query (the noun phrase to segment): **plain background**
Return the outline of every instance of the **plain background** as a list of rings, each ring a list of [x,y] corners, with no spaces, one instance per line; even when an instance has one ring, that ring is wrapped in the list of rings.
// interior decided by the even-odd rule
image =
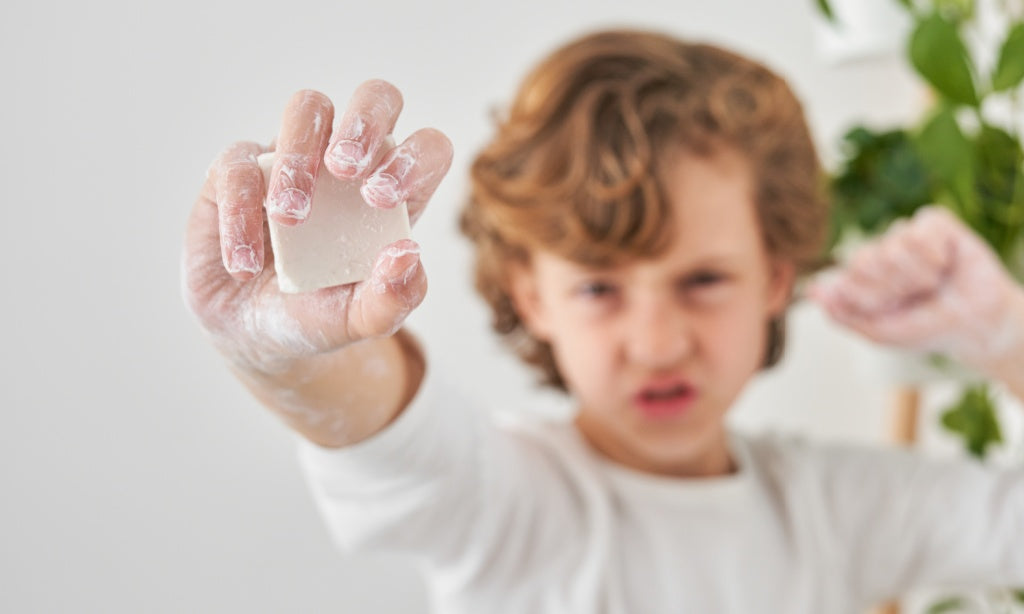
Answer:
[[[639,0],[591,3],[542,0],[474,4],[452,2],[101,2],[6,3],[0,11],[2,161],[4,322],[0,440],[0,612],[426,612],[424,586],[409,563],[387,557],[348,558],[334,550],[311,505],[295,460],[293,437],[235,383],[182,304],[179,269],[183,225],[210,161],[233,140],[271,140],[288,97],[299,88],[321,89],[341,108],[356,85],[371,76],[389,79],[404,92],[407,108],[395,131],[399,140],[420,126],[433,125],[450,135],[458,150],[452,170],[417,229],[432,289],[411,323],[433,352],[434,366],[465,382],[466,392],[502,410],[564,410],[565,402],[533,391],[530,378],[490,335],[486,313],[470,287],[466,246],[454,229],[469,160],[490,134],[491,114],[508,100],[524,71],[555,46],[594,28],[615,25],[648,27],[728,46],[761,59],[789,78],[804,100],[825,160],[835,160],[837,138],[856,119],[882,125],[913,116],[922,101],[920,88],[895,52],[835,65],[821,58],[812,0]],[[826,439],[878,442],[885,438],[888,383],[871,368],[875,351],[828,325],[813,307],[795,308],[789,354],[783,366],[756,382],[735,411],[736,424],[751,430],[770,428]]]

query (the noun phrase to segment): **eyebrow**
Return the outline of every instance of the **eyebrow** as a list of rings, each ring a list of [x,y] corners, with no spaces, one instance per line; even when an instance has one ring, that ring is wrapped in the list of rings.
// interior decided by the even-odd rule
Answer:
[[[689,271],[706,268],[729,267],[736,261],[742,259],[742,254],[730,251],[731,252],[721,252],[703,256],[684,264],[681,268]],[[641,262],[646,259],[639,258],[632,260],[628,260],[622,263],[604,266],[587,264],[567,261],[572,271],[578,274],[594,275],[599,274],[613,274],[634,262]]]
[[[698,268],[710,266],[725,266],[731,264],[735,261],[741,259],[741,254],[734,252],[723,252],[699,258],[688,264],[688,268]]]

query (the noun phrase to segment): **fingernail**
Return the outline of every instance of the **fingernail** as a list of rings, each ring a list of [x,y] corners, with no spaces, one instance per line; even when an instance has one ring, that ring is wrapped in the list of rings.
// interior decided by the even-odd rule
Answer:
[[[367,167],[366,150],[360,142],[352,140],[345,139],[337,142],[330,152],[330,159],[334,164],[334,171],[354,175]]]
[[[410,255],[419,255],[421,250],[418,244],[411,240],[406,240],[398,244],[388,246],[384,252],[387,257],[390,257],[393,261],[403,256]]]
[[[235,247],[232,252],[228,269],[232,273],[246,272],[255,273],[259,273],[261,269],[257,260],[255,251],[251,246],[245,245],[240,245]]]
[[[298,189],[290,188],[279,192],[271,202],[271,208],[272,212],[284,217],[297,220],[304,220],[308,217],[310,208],[310,199],[308,195]]]
[[[387,293],[390,289],[405,287],[418,269],[419,261],[414,259],[404,268],[398,271],[394,271],[392,276],[388,278],[375,280],[373,287],[374,291],[378,294],[382,294]]]
[[[380,262],[374,271],[379,271],[381,275],[375,275],[373,286],[374,291],[379,294],[386,293],[392,286],[404,286],[414,274],[419,264],[419,259],[415,257],[408,260],[404,267],[398,270],[393,270],[396,261],[407,256],[417,256],[421,253],[419,245],[411,241],[406,241],[401,245],[393,245],[386,248],[380,258]]]
[[[405,199],[405,195],[400,191],[398,180],[393,176],[387,173],[378,173],[368,178],[360,189],[365,200],[370,204],[379,208],[389,209],[401,204]]]

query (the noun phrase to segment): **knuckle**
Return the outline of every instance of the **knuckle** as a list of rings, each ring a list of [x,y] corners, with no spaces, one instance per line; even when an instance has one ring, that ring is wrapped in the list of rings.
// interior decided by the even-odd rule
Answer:
[[[240,165],[251,164],[258,168],[257,161],[257,154],[261,149],[259,145],[253,142],[247,141],[238,141],[228,146],[217,155],[211,164],[207,174],[211,176],[224,174],[227,170]]]
[[[245,242],[247,237],[258,230],[262,225],[262,211],[240,207],[226,207],[220,218],[221,235],[228,241],[224,248],[231,247],[238,242]]]
[[[311,169],[317,165],[319,157],[307,153],[299,152],[280,152],[277,156],[281,169]]]
[[[879,247],[878,245],[868,245],[860,248],[853,254],[850,260],[850,268],[854,270],[862,270],[869,266],[874,257],[874,254]]]
[[[228,146],[220,155],[220,159],[225,162],[237,160],[251,160],[255,163],[256,152],[260,151],[260,147],[257,143],[250,141],[237,141]]]
[[[906,234],[904,242],[905,250],[920,254],[928,254],[933,248],[933,241],[930,234],[915,229],[915,230]]]
[[[956,217],[944,207],[934,205],[921,208],[916,217],[920,227],[934,231],[939,229],[948,228],[957,224]]]
[[[883,254],[888,260],[895,257],[902,257],[910,255],[913,250],[913,234],[906,232],[893,237],[893,240],[884,245]]]
[[[222,167],[221,178],[221,194],[220,199],[223,204],[230,206],[244,206],[259,198],[262,192],[262,173],[258,166],[247,162],[235,162]]]
[[[235,160],[226,162],[223,166],[223,173],[225,181],[229,184],[246,184],[256,182],[258,183],[262,178],[262,174],[258,165],[252,160]]]

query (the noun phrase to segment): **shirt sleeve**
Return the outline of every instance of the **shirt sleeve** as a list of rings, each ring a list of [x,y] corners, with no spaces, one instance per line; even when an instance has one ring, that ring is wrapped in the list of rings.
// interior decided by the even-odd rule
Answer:
[[[529,440],[517,438],[496,427],[491,415],[470,403],[430,369],[412,403],[385,429],[354,445],[332,450],[304,441],[300,442],[300,461],[319,510],[336,543],[345,552],[396,552],[414,555],[455,583],[481,576],[513,577],[532,567],[543,567],[541,561],[557,558],[560,540],[581,531],[572,521],[578,511],[571,482],[547,449]]]
[[[998,470],[968,459],[934,460],[900,449],[866,450],[850,449],[819,451],[817,461],[824,470],[816,477],[826,518],[826,534],[836,541],[839,564],[845,569],[851,592],[870,603],[897,597],[915,589],[941,586],[1024,587],[1024,468]]]

